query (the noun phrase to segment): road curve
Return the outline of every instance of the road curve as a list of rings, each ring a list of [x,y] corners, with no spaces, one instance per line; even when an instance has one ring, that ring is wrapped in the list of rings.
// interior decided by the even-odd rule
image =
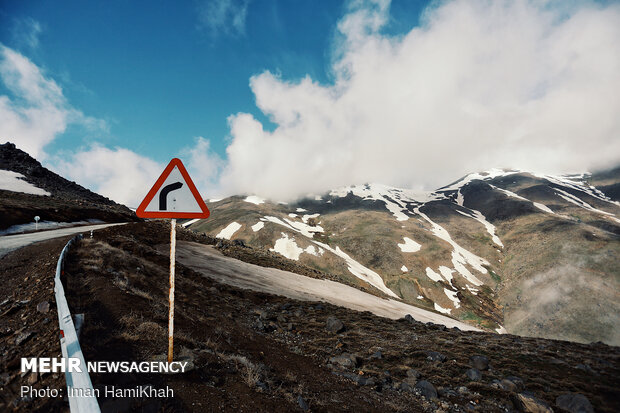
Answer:
[[[470,331],[481,331],[474,327],[458,321],[396,300],[380,298],[343,284],[327,280],[316,279],[276,269],[263,267],[243,262],[236,259],[224,256],[212,247],[197,243],[178,241],[176,249],[176,260],[182,264],[204,275],[217,280],[223,283],[242,288],[265,292],[300,300],[313,301],[322,301],[359,311],[369,311],[379,316],[398,320],[408,314],[418,321],[425,322],[431,322]],[[168,245],[160,245],[161,252],[168,252]]]
[[[0,236],[0,257],[1,257],[14,250],[36,242],[42,241],[74,234],[108,227],[110,226],[123,225],[124,223],[108,223],[104,224],[81,226],[36,232],[32,233],[13,235]]]

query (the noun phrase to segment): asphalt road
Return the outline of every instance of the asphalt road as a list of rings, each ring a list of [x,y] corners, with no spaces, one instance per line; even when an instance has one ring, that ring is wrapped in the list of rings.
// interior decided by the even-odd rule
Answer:
[[[223,255],[211,246],[195,243],[179,241],[176,248],[176,260],[181,263],[204,275],[230,285],[242,288],[274,294],[305,301],[322,301],[359,311],[369,311],[380,316],[393,319],[399,319],[409,314],[418,321],[425,322],[431,322],[444,325],[450,328],[457,327],[462,330],[481,331],[472,326],[458,321],[396,300],[380,298],[343,284],[327,280],[316,279],[276,269],[263,267],[243,262]],[[160,247],[168,252],[168,244]]]
[[[105,223],[107,224],[102,224],[82,226],[35,232],[26,234],[0,236],[0,257],[1,257],[14,250],[33,243],[59,237],[80,233],[84,233],[99,229],[117,225],[123,225],[123,223]]]

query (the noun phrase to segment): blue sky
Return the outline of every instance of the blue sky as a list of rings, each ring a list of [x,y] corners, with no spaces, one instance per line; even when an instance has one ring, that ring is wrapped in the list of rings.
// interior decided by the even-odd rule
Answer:
[[[71,103],[90,116],[105,120],[109,125],[109,131],[90,132],[87,137],[84,130],[71,128],[45,148],[49,153],[98,141],[111,146],[122,145],[162,162],[177,154],[180,148],[199,135],[209,138],[213,150],[224,157],[228,133],[227,116],[239,112],[251,113],[272,129],[269,119],[256,107],[249,83],[250,76],[269,70],[292,80],[308,75],[320,83],[333,82],[330,64],[336,24],[346,10],[346,2],[333,0],[249,1],[231,1],[231,9],[216,26],[204,16],[211,2],[121,1],[90,2],[74,1],[51,2],[40,1],[9,1],[2,4],[1,42],[26,55],[62,86],[64,94]],[[414,25],[424,2],[401,1],[395,3],[397,10],[388,29],[403,33]],[[24,40],[24,33],[34,21],[40,28],[36,47]],[[244,24],[235,27],[232,15],[245,8]]]
[[[110,127],[109,133],[95,134],[91,137],[108,145],[122,145],[164,162],[176,154],[182,145],[197,136],[209,137],[215,150],[223,155],[228,131],[226,120],[230,114],[244,111],[266,120],[254,104],[254,97],[249,87],[249,77],[265,70],[280,72],[294,78],[308,74],[322,82],[329,82],[327,61],[335,23],[342,13],[343,3],[335,1],[310,2],[304,1],[256,1],[248,4],[245,23],[240,29],[233,27],[229,16],[220,26],[212,27],[200,17],[201,4],[197,2],[133,2],[121,1],[89,2],[3,1],[1,33],[3,43],[25,54],[61,85],[68,100],[88,115],[107,120]],[[51,151],[84,145],[84,130],[70,130],[45,149]],[[22,40],[24,27],[30,18],[40,25],[37,48]]]
[[[136,194],[171,157],[181,156],[206,196],[254,192],[281,199],[322,191],[334,186],[373,181],[412,188],[428,188],[449,182],[466,172],[493,167],[524,167],[559,172],[614,165],[619,158],[594,150],[575,156],[575,149],[587,131],[602,145],[616,144],[619,125],[612,117],[618,106],[600,91],[618,88],[618,75],[613,73],[619,55],[611,46],[618,41],[618,5],[611,2],[447,1],[443,2],[370,0],[352,1],[199,0],[183,2],[148,1],[63,2],[6,0],[0,4],[0,42],[3,47],[0,93],[7,103],[0,107],[0,119],[9,119],[0,130],[2,140],[13,140],[58,172],[124,203],[135,204]],[[569,120],[577,110],[584,119],[553,131],[560,110]],[[596,84],[576,91],[573,86],[596,78]],[[596,103],[592,109],[578,107],[583,98]],[[136,183],[117,190],[129,175]],[[607,70],[595,67],[596,61],[607,61]],[[31,116],[33,108],[41,112],[41,117]],[[590,43],[581,47],[576,38]],[[122,165],[134,162],[134,169]]]

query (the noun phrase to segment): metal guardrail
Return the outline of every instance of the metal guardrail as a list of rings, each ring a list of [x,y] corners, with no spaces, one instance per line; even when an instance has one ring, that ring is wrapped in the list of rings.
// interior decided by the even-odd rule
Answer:
[[[100,408],[98,404],[82,351],[78,339],[73,321],[64,292],[64,288],[60,277],[64,274],[64,263],[65,257],[71,245],[82,238],[81,234],[71,239],[65,246],[62,251],[57,263],[54,288],[59,320],[61,349],[63,358],[79,358],[82,372],[74,372],[66,371],[65,376],[68,393],[69,406],[72,413],[100,413]],[[73,395],[70,389],[80,389],[79,395]]]

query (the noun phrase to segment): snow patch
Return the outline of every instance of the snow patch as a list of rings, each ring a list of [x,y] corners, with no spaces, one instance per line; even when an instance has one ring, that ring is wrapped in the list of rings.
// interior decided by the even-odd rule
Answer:
[[[499,191],[502,192],[510,197],[511,197],[524,201],[528,202],[532,202],[532,201],[517,194],[508,190],[492,185],[488,184],[491,188]]]
[[[436,303],[434,303],[434,309],[444,314],[451,314],[451,309],[446,309],[440,306]]]
[[[508,176],[517,173],[522,172],[518,170],[507,170],[496,168],[495,168],[479,173],[472,173],[467,175],[463,178],[455,183],[449,186],[441,188],[438,190],[443,191],[460,190],[460,188],[475,180],[482,180],[480,181],[489,180],[503,176]]]
[[[459,206],[463,206],[464,202],[464,197],[461,192],[461,189],[459,189],[457,194],[457,198],[456,202]]]
[[[24,180],[25,176],[22,174],[16,172],[5,170],[0,170],[0,189],[15,192],[20,192],[30,194],[48,196],[52,194]]]
[[[439,269],[440,272],[443,277],[452,285],[453,275],[452,277],[453,270],[445,266],[440,266]]]
[[[433,200],[444,199],[446,195],[430,192],[418,193],[411,191],[396,188],[380,184],[369,184],[365,185],[358,185],[340,188],[330,192],[330,195],[336,197],[345,197],[350,193],[365,200],[373,200],[382,201],[385,205],[387,210],[391,212],[398,221],[405,221],[409,219],[407,206],[411,204],[419,204]]]
[[[318,257],[323,255],[324,251],[322,248],[315,248],[315,246],[313,245],[309,245],[305,250],[306,253],[313,255]]]
[[[467,216],[476,220],[485,226],[487,232],[491,235],[493,242],[503,248],[504,246],[502,242],[495,232],[496,229],[494,225],[487,221],[485,216],[479,211],[472,209],[467,208],[471,211],[471,215],[464,212],[456,210],[461,215]]]
[[[251,226],[251,228],[253,231],[254,232],[258,232],[260,230],[264,227],[264,222],[260,221],[255,224],[256,225]]]
[[[278,253],[289,259],[298,261],[300,254],[305,251],[297,245],[294,238],[289,238],[286,233],[282,232],[282,238],[276,240],[274,247],[269,250]]]
[[[427,267],[425,271],[426,271],[426,275],[433,281],[437,282],[442,281],[442,277],[432,269],[429,267]]]
[[[403,273],[407,273],[409,271],[407,267],[404,264],[401,268],[401,270]]]
[[[323,228],[319,225],[311,226],[305,223],[296,221],[292,221],[285,218],[284,221],[288,222],[288,225],[298,232],[309,238],[313,238],[313,233],[318,232],[324,232]]]
[[[530,202],[537,208],[547,213],[555,214],[552,210],[542,203],[534,202],[515,193],[492,185],[490,185],[492,188],[501,192],[502,192],[510,197],[518,199],[526,202]]]
[[[468,285],[466,285],[467,290],[468,289],[471,294],[476,295],[477,295],[479,290]]]
[[[297,207],[296,212],[306,212],[307,210],[303,208],[298,208]]]
[[[419,207],[417,207],[413,210],[432,225],[431,232],[436,236],[449,243],[454,249],[452,253],[452,262],[455,269],[458,272],[471,283],[477,286],[484,284],[468,270],[465,266],[467,263],[481,273],[487,273],[486,267],[485,269],[483,265],[490,265],[487,261],[480,257],[479,257],[462,247],[453,240],[447,230],[442,227],[431,220],[430,218],[420,211]]]
[[[284,226],[292,230],[296,230],[295,229],[283,221],[276,217],[270,216],[266,216],[260,219],[262,221],[276,223],[276,224]]]
[[[314,243],[344,259],[348,265],[348,270],[357,277],[365,281],[392,297],[397,298],[399,297],[385,285],[380,275],[356,261],[343,251],[337,246],[335,249],[326,244],[317,241],[313,241]]]
[[[245,202],[254,203],[252,204],[258,205],[262,204],[266,201],[264,199],[257,196],[251,195],[253,196],[249,196],[244,199]]]
[[[416,242],[408,237],[404,237],[404,243],[399,243],[398,246],[401,250],[403,252],[416,252],[420,250],[421,249],[421,245]]]
[[[555,214],[550,208],[545,205],[541,203],[535,202],[533,202],[533,205],[537,208],[543,211],[551,214]]]
[[[307,237],[312,239],[315,232],[324,232],[324,229],[320,225],[315,226],[311,226],[307,224],[302,222],[294,221],[284,218],[284,221],[276,217],[270,216],[266,216],[263,218],[261,218],[261,221],[267,221],[281,225],[296,232],[298,232]]]
[[[620,223],[620,220],[616,219],[614,214],[604,211],[598,209],[591,206],[591,205],[577,197],[569,193],[558,188],[555,188],[556,194],[568,202],[576,205],[587,210],[600,214],[605,215]]]
[[[460,306],[460,301],[457,296],[457,293],[458,292],[447,289],[444,288],[444,292],[447,297],[452,301],[455,308],[459,308]]]
[[[236,222],[233,222],[219,232],[216,236],[216,238],[227,239],[231,239],[231,238],[234,234],[236,232],[240,229],[242,225]]]
[[[600,200],[620,206],[620,203],[609,198],[601,191],[595,187],[588,184],[584,179],[588,174],[586,173],[570,175],[557,176],[533,173],[532,175],[546,180],[557,185],[563,186],[575,190],[580,191]]]
[[[194,223],[198,222],[201,219],[199,218],[195,219],[193,219],[182,224],[180,225],[185,228]]]
[[[321,215],[318,213],[314,213],[316,214],[307,214],[302,216],[302,221],[305,223],[307,223],[310,218],[316,218]]]

